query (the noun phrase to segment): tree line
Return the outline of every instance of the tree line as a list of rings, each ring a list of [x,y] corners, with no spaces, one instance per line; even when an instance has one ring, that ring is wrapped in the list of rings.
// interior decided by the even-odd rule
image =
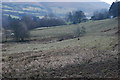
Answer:
[[[64,20],[59,18],[48,16],[45,17],[41,19],[37,17],[28,15],[24,16],[19,19],[11,18],[9,15],[8,17],[3,15],[2,21],[3,27],[5,30],[12,30],[14,34],[14,37],[16,41],[24,41],[25,38],[29,38],[29,31],[36,28],[43,27],[48,27],[61,25],[65,25],[66,24]]]
[[[120,1],[116,2],[113,2],[109,9],[110,10],[104,9],[103,9],[100,11],[98,11],[94,12],[93,17],[92,15],[91,20],[101,20],[109,18],[119,17],[120,15]]]
[[[101,20],[105,19],[112,18],[120,16],[120,1],[116,2],[113,2],[109,9],[110,10],[104,9],[98,10],[93,13],[93,17],[92,15],[90,20]],[[72,11],[74,12],[69,12],[67,16],[67,21],[72,23],[73,24],[79,23],[82,22],[87,21],[87,19],[83,11]]]

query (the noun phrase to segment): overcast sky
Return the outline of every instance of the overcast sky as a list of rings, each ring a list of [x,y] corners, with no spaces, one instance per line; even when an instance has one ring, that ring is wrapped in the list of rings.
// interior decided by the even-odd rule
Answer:
[[[106,2],[110,4],[111,4],[117,0],[100,0]]]
[[[117,0],[1,0],[4,2],[97,2],[102,1],[106,2],[110,4],[113,4],[111,3]],[[119,1],[120,1],[120,0],[119,0]]]

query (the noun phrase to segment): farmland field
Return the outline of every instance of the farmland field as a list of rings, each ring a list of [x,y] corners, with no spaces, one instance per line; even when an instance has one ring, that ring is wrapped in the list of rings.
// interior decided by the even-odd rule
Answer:
[[[66,78],[73,77],[92,77],[90,78],[96,77],[100,77],[104,78],[109,77],[115,78],[118,77],[118,37],[117,32],[118,28],[117,27],[118,25],[117,18],[113,18],[115,19],[110,19],[95,21],[91,21],[73,25],[67,25],[52,27],[38,28],[31,31],[30,32],[31,36],[29,42],[20,42],[4,43],[2,44],[3,48],[2,47],[3,54],[2,58],[3,62],[3,77],[14,78],[23,77],[21,78],[27,77],[25,78],[34,77],[49,77],[47,78],[54,77],[61,78],[68,77]],[[74,38],[77,27],[82,27],[83,25],[86,29],[86,33],[84,36],[80,37],[80,41],[76,38]]]

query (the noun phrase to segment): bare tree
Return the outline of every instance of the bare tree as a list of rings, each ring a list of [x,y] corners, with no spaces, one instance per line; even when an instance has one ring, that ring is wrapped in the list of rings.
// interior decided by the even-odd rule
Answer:
[[[26,24],[23,22],[18,23],[20,24],[19,31],[20,29],[19,34],[20,35],[18,35],[20,40],[23,41],[24,41],[25,38],[29,38],[29,34]]]
[[[15,36],[16,41],[24,41],[24,39],[29,37],[29,32],[25,23],[19,20],[13,20],[15,21],[11,22],[11,26],[14,33],[14,38]]]

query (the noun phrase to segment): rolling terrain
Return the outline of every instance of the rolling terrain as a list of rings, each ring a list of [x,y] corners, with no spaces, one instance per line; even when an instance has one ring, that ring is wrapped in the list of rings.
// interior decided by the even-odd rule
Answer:
[[[3,52],[3,58],[2,56],[3,64],[3,73],[3,77],[9,77],[16,78],[23,77],[21,78],[38,77],[42,78],[46,77],[49,78],[53,77],[58,78],[63,78],[68,77],[66,78],[74,77],[78,77],[103,78],[108,78],[112,77],[113,78],[117,78],[118,76],[118,41],[117,28],[118,24],[116,18],[112,19],[110,19],[95,21],[91,21],[73,25],[68,25],[52,27],[44,28],[39,28],[35,29],[30,32],[31,36],[31,38],[30,42],[22,42],[18,43],[12,42],[14,43],[4,43],[2,48]],[[83,25],[86,29],[86,33],[84,36],[80,37],[80,41],[76,38],[74,38],[74,33],[77,28],[78,27],[82,27]]]
[[[52,13],[59,17],[63,18],[67,13],[73,11],[77,10],[81,10],[85,12],[85,14],[87,17],[91,17],[94,11],[102,9],[107,9],[111,6],[110,5],[104,2],[17,2],[19,3],[15,2],[4,2],[2,3],[2,7],[3,15],[9,16],[10,15],[12,16],[10,17],[17,18],[18,18],[26,14],[37,16],[41,18],[46,15],[50,13]]]

